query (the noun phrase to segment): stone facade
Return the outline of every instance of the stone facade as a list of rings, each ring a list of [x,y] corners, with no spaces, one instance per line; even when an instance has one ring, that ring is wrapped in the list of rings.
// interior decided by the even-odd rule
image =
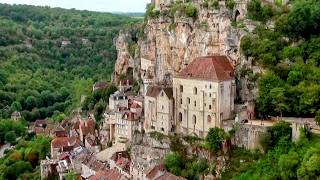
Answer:
[[[210,128],[217,127],[222,128],[222,121],[234,118],[233,117],[235,90],[235,81],[233,75],[228,78],[224,78],[224,71],[232,70],[231,66],[228,59],[223,56],[216,56],[220,58],[212,61],[222,62],[226,63],[221,66],[217,64],[212,64],[210,58],[200,59],[196,60],[188,66],[186,68],[184,74],[173,77],[173,92],[175,100],[175,120],[178,126],[178,132],[186,134],[193,134],[201,137],[205,137]],[[196,75],[206,75],[209,77],[215,77],[217,78],[205,79]],[[212,71],[206,71],[205,67],[215,69]],[[224,65],[231,69],[223,69]]]
[[[117,91],[109,97],[109,108],[110,110],[114,110],[121,107],[128,108],[128,98],[123,92]]]
[[[145,99],[145,117],[144,128],[146,132],[157,131],[167,135],[175,130],[174,113],[174,102],[172,94],[172,88],[163,87],[157,86],[150,86],[146,94]]]

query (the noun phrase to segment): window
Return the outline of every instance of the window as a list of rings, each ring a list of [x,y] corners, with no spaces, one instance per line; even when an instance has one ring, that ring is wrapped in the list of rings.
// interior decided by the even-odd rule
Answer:
[[[209,88],[212,89],[212,85],[210,83]]]
[[[209,104],[209,110],[213,109],[212,108],[211,104],[210,106]]]
[[[197,103],[198,102],[194,101],[194,105],[196,108]]]
[[[182,113],[179,113],[179,121],[182,122]]]
[[[161,108],[162,108],[163,111],[164,107],[163,104]]]
[[[164,93],[162,91],[161,94],[162,98],[164,95]]]
[[[210,123],[211,123],[211,116],[209,114],[207,117],[207,122]]]
[[[196,115],[193,115],[193,119],[192,117],[194,125],[196,124]]]
[[[183,104],[182,97],[180,100],[180,104]]]
[[[180,85],[180,93],[184,92],[183,91],[183,87],[184,86]]]
[[[187,98],[187,103],[190,104],[190,98]]]
[[[161,128],[161,131],[164,131],[164,128]]]
[[[197,88],[195,86],[193,90],[195,95],[197,95]]]

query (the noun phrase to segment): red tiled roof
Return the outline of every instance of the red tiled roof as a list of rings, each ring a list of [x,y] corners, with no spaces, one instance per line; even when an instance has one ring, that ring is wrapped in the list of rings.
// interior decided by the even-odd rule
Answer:
[[[141,108],[141,106],[137,103],[133,103],[131,106],[131,108]]]
[[[67,137],[58,137],[54,139],[53,139],[51,143],[51,146],[54,148],[58,148],[67,147],[69,144],[69,138]]]
[[[164,165],[162,163],[161,165],[157,165],[149,171],[146,175],[147,179],[153,179],[157,177],[155,176],[158,176],[161,172],[165,172],[166,170]]]
[[[163,175],[158,178],[155,179],[157,180],[185,180],[185,178],[176,176],[168,172],[165,172]]]
[[[234,69],[227,56],[223,56],[215,55],[217,56],[212,56],[200,57],[196,59],[193,61],[179,73],[176,77],[205,80],[218,81],[232,80],[234,77]]]
[[[34,127],[34,132],[37,134],[43,134],[45,131],[45,129],[41,127]]]
[[[90,177],[89,180],[118,180],[122,179],[122,175],[117,171],[113,169],[111,169],[106,170],[97,172],[94,176]]]
[[[47,120],[43,120],[37,119],[39,120],[36,120],[34,124],[36,125],[34,126],[47,125],[48,123],[48,121]]]

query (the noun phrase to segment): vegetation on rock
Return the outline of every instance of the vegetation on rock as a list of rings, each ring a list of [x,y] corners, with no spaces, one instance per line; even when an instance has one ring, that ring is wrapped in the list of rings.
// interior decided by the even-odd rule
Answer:
[[[253,58],[255,64],[264,68],[267,72],[262,74],[258,84],[259,90],[257,104],[258,115],[263,118],[270,115],[314,117],[320,106],[320,45],[320,28],[319,14],[320,2],[313,0],[309,1],[305,0],[294,1],[292,8],[284,11],[271,17],[275,22],[274,27],[266,24],[262,24],[256,29],[254,33],[243,37],[241,43],[241,48],[244,55]],[[256,4],[249,10],[249,16],[259,17],[258,13],[262,13],[264,6],[261,5],[259,1],[256,0],[251,2]],[[267,19],[259,18],[255,20],[263,21]]]

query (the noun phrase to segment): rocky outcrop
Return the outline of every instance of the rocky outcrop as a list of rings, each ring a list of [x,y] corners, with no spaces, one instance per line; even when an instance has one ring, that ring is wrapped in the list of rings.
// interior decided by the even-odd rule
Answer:
[[[138,40],[138,46],[139,56],[135,58],[137,62],[142,58],[150,60],[154,65],[154,77],[157,82],[162,81],[166,75],[173,75],[180,71],[185,66],[197,57],[216,54],[222,54],[230,56],[234,63],[240,62],[241,54],[239,49],[241,37],[252,29],[252,24],[246,21],[241,21],[241,17],[244,17],[246,12],[246,0],[238,1],[233,11],[226,8],[224,1],[220,1],[218,10],[203,7],[203,1],[198,0],[194,0],[193,4],[198,10],[198,19],[189,18],[178,15],[172,18],[162,14],[156,18],[149,19],[145,27],[143,37]],[[130,57],[127,49],[130,34],[121,32],[116,42],[116,46],[118,51],[118,57],[115,69],[115,74],[122,74],[126,73],[129,67],[134,68],[135,64],[140,64],[141,62],[134,63],[134,57]],[[236,28],[237,20],[244,28]]]

